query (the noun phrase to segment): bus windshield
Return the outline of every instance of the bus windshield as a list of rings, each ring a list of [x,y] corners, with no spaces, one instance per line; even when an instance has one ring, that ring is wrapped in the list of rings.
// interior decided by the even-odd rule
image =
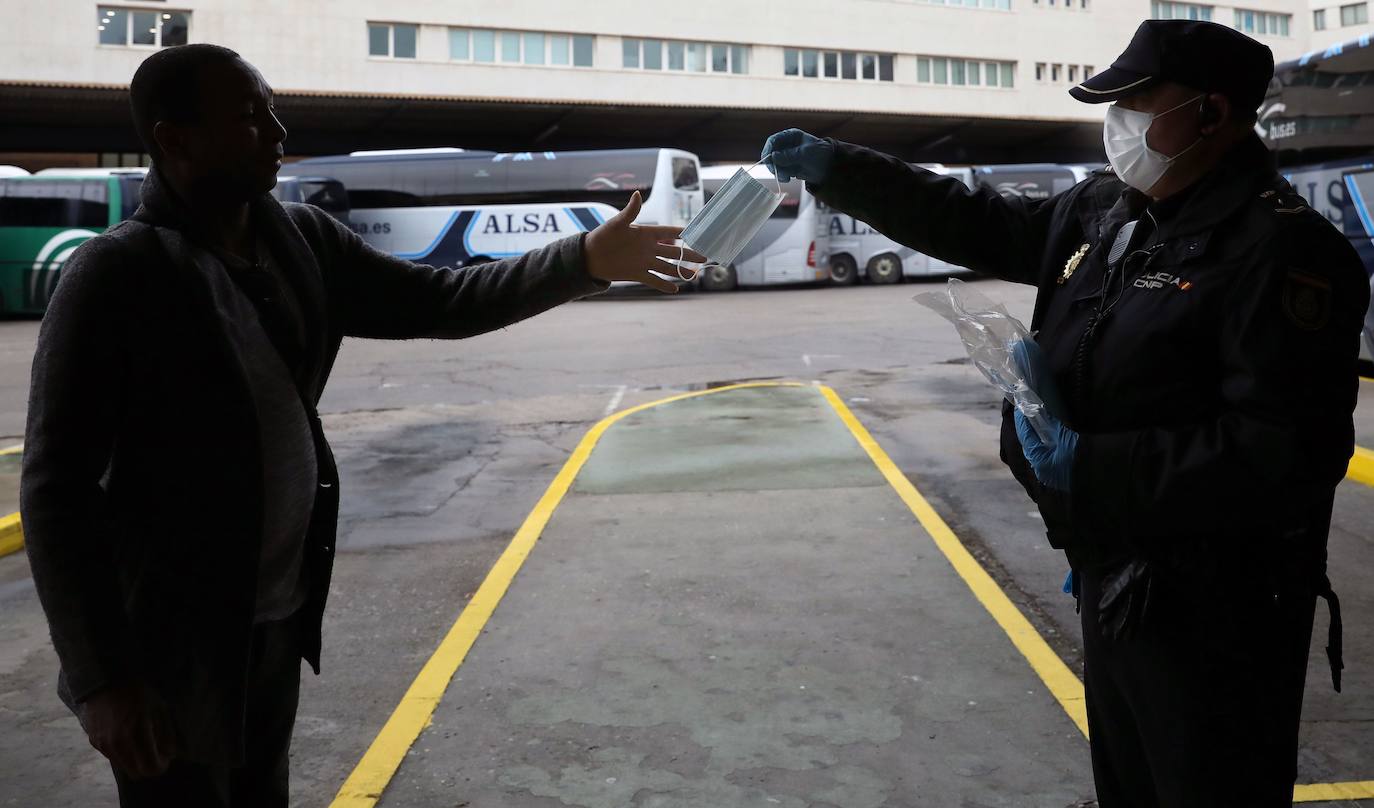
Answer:
[[[1374,143],[1374,50],[1367,36],[1356,40],[1311,53],[1277,66],[1267,94],[1258,114],[1257,130],[1285,165],[1368,156]]]

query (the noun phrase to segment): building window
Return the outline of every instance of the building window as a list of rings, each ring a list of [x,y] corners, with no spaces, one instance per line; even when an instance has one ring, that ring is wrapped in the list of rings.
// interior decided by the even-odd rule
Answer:
[[[1094,74],[1094,67],[1091,65],[1085,65],[1083,68],[1083,76],[1084,82]]]
[[[449,32],[449,58],[453,61],[479,63],[493,63],[497,61],[499,42],[500,60],[504,63],[544,66],[559,66],[592,67],[593,36],[543,32],[515,32],[450,27]]]
[[[1326,13],[1325,9],[1313,10],[1313,24],[1314,30],[1320,31],[1326,29]]]
[[[1151,0],[1151,17],[1155,19],[1181,19],[1210,21],[1213,17],[1213,6],[1171,1],[1172,0]]]
[[[418,26],[409,24],[368,23],[369,55],[375,57],[406,59],[415,59]]]
[[[1010,0],[916,0],[920,2],[931,5],[942,5],[955,7],[976,8],[1004,10],[1010,10],[1011,5]]]
[[[1341,24],[1343,27],[1355,25],[1360,25],[1368,23],[1368,4],[1365,2],[1358,3],[1340,6],[1341,18]]]
[[[1038,83],[1044,81],[1046,77],[1046,69],[1047,65],[1044,63],[1035,63],[1035,79]]]
[[[893,54],[862,53],[805,49],[784,49],[784,75],[806,78],[823,78],[847,80],[894,81],[894,58]]]
[[[633,69],[748,74],[749,46],[720,43],[686,42],[669,40],[624,38],[622,42],[622,66]]]
[[[1069,65],[1068,68],[1067,81],[1071,84],[1078,84],[1078,66],[1074,65]]]
[[[917,83],[959,86],[981,86],[1007,88],[1013,87],[1012,74],[1012,63],[929,56],[917,56]]]
[[[132,8],[98,7],[97,31],[99,44],[117,46],[166,47],[186,44],[188,40],[190,11],[145,10]]]
[[[1250,34],[1285,36],[1289,35],[1291,15],[1247,10],[1243,9],[1235,9],[1234,17],[1235,21],[1234,26],[1237,30]]]

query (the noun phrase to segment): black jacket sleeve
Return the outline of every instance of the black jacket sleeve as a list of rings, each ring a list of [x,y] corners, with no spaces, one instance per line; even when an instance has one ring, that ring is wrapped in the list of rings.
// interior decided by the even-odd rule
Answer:
[[[867,148],[832,140],[836,152],[826,181],[808,184],[808,188],[819,200],[866,223],[893,240],[936,258],[1013,282],[1038,284],[1041,262],[1056,208],[1064,202],[1066,192],[1044,200],[1005,198],[988,187],[971,190],[956,177],[940,175]]]
[[[67,262],[42,322],[33,363],[21,479],[21,518],[34,581],[71,696],[77,702],[127,674],[125,611],[113,562],[119,544],[101,481],[108,467],[123,406],[127,340],[121,322],[128,283],[121,257],[110,239],[98,236],[82,245]]]
[[[574,299],[604,291],[609,285],[590,276],[585,269],[584,234],[568,237],[514,258],[460,268],[435,267],[400,259],[376,249],[348,228],[320,211],[314,215],[330,248],[320,259],[332,306],[348,336],[391,339],[424,338],[464,338],[504,327]]]
[[[1147,541],[1152,537],[1242,532],[1250,527],[1270,532],[1298,527],[1303,504],[1322,500],[1345,475],[1354,444],[1352,417],[1358,382],[1356,365],[1362,320],[1370,299],[1363,268],[1353,248],[1324,222],[1303,224],[1277,238],[1262,241],[1246,259],[1249,268],[1236,276],[1219,329],[1220,412],[1216,418],[1196,424],[1081,436],[1073,472],[1075,521],[1090,531],[1109,531]]]

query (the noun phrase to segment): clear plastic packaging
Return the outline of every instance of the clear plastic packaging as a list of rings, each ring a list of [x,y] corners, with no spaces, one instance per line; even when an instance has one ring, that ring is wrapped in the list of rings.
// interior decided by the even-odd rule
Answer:
[[[1055,440],[1044,418],[1046,404],[1036,390],[1038,380],[1027,378],[1034,366],[1025,359],[1026,350],[1038,350],[1030,332],[1000,304],[996,303],[958,279],[951,278],[943,290],[915,295],[913,299],[945,318],[955,326],[973,364],[992,385],[1000,390],[1028,420],[1041,438],[1051,445]],[[1018,347],[1023,341],[1030,345]]]

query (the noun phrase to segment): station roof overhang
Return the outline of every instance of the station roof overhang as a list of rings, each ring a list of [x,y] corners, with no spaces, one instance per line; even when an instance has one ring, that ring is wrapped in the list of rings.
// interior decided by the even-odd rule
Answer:
[[[622,104],[514,99],[322,94],[277,91],[277,113],[289,131],[287,150],[290,155],[316,155],[366,149],[447,146],[508,151],[667,146],[692,150],[706,162],[755,160],[766,135],[791,126],[869,146],[912,161],[956,163],[1054,162],[1101,162],[1102,154],[1100,123],[1083,121],[893,114],[805,109],[773,109]],[[0,84],[0,151],[64,151],[105,152],[141,150],[130,121],[127,87],[60,84]]]

